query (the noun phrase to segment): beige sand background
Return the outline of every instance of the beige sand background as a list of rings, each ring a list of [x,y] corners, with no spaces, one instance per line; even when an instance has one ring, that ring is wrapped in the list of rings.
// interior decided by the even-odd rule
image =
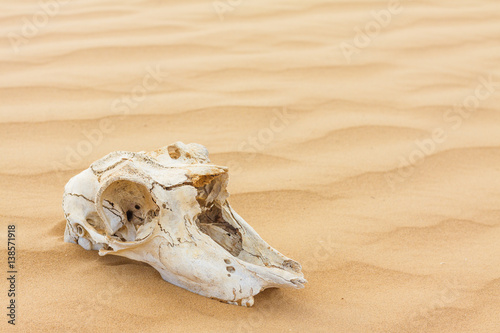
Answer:
[[[36,332],[164,332],[226,331],[253,332],[500,332],[500,4],[496,1],[307,1],[219,0],[158,1],[49,1],[45,9],[36,1],[1,3],[0,78],[0,205],[1,331]],[[231,166],[231,204],[272,246],[302,263],[309,283],[304,290],[268,290],[257,296],[254,308],[232,307],[191,293],[163,281],[152,267],[118,257],[103,257],[62,241],[65,224],[61,204],[64,183],[91,163],[113,150],[150,150],[179,140],[207,145],[214,163]],[[18,270],[17,291],[17,326],[7,325],[6,236],[8,223],[17,225]]]

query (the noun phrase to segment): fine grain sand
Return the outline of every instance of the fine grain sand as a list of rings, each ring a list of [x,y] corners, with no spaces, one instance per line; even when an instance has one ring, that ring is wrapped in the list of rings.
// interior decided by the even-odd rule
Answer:
[[[2,249],[0,261],[0,332],[69,332],[79,327],[81,332],[249,332],[500,332],[500,4],[496,1],[402,1],[391,6],[387,1],[220,1],[215,8],[211,0],[167,1],[53,1],[45,16],[37,0],[0,4],[0,102],[0,245]],[[272,289],[258,295],[253,309],[226,305],[189,292],[163,281],[153,268],[121,257],[103,257],[63,241],[65,222],[61,207],[64,183],[95,160],[114,150],[142,151],[179,141],[203,143],[210,151],[212,162],[231,167],[230,189],[232,205],[271,245],[302,264],[308,283],[304,290]],[[7,325],[6,240],[7,224],[17,225],[17,326]]]

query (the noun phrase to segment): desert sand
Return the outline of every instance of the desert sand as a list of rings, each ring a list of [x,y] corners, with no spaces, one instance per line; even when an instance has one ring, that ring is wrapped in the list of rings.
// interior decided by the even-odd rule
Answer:
[[[45,5],[33,0],[2,4],[0,54],[0,178],[1,314],[0,331],[5,332],[246,332],[500,332],[500,4],[496,1],[281,1],[243,0],[135,1],[131,2],[46,0]],[[228,305],[196,295],[163,281],[153,268],[121,257],[102,256],[63,241],[65,222],[61,206],[64,183],[111,150],[147,151],[178,141],[203,143],[210,151],[212,162],[230,167],[230,203],[271,245],[302,264],[308,283],[303,290],[271,289],[259,294],[252,309]],[[16,326],[7,324],[7,228],[16,224],[17,261]]]

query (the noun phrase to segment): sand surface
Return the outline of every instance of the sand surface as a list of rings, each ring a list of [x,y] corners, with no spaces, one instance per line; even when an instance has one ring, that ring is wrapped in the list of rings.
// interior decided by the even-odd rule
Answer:
[[[384,1],[279,1],[247,0],[214,2],[210,0],[168,1],[60,1],[44,9],[35,1],[2,3],[0,14],[0,117],[0,281],[0,332],[67,332],[79,327],[80,332],[310,332],[500,332],[500,4],[496,1]],[[114,150],[149,150],[178,141],[203,143],[210,150],[212,162],[231,167],[230,189],[232,205],[273,247],[302,263],[308,284],[302,291],[270,289],[257,296],[254,308],[230,306],[191,293],[163,281],[152,267],[120,257],[103,257],[63,241],[65,222],[61,207],[64,183],[95,160]],[[7,324],[7,227],[16,224],[17,260],[16,327]]]

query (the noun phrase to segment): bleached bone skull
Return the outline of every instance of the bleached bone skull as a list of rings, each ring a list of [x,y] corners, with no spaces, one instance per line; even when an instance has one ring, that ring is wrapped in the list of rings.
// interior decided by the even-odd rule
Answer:
[[[270,246],[232,209],[227,200],[229,195],[226,189],[228,178],[227,168],[210,164],[207,149],[203,145],[178,143],[150,152],[114,152],[95,162],[89,168],[71,179],[65,187],[63,207],[67,221],[64,240],[81,246],[87,250],[99,250],[100,255],[113,254],[148,263],[158,271],[164,280],[198,294],[232,304],[252,307],[254,295],[267,288],[282,287],[302,288],[306,282],[301,271],[300,264],[286,257]]]

